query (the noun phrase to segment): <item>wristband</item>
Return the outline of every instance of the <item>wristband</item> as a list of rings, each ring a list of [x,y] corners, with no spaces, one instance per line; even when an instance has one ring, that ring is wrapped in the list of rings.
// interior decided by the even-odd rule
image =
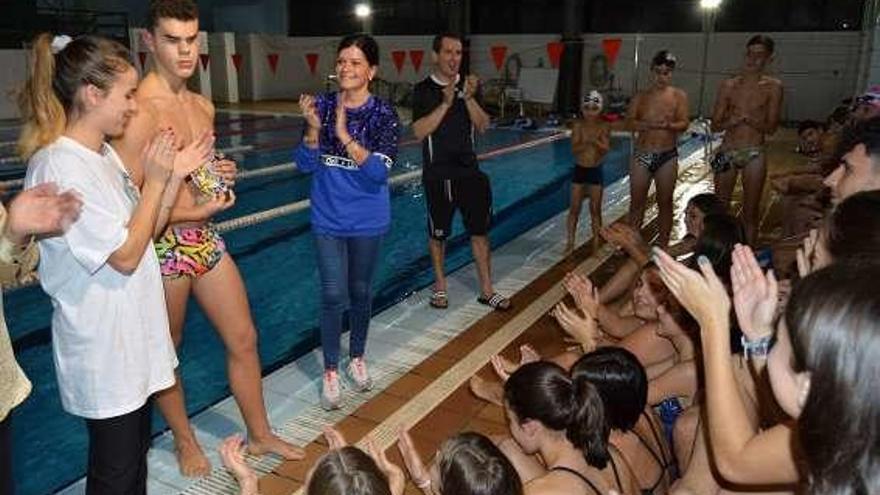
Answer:
[[[741,336],[741,342],[743,349],[743,357],[748,360],[757,357],[766,357],[770,351],[775,341],[774,337],[771,335],[769,336],[762,337],[753,341],[748,340],[745,336]]]
[[[353,138],[351,138],[348,142],[344,144],[344,148],[347,149],[349,145],[353,143],[356,140]]]

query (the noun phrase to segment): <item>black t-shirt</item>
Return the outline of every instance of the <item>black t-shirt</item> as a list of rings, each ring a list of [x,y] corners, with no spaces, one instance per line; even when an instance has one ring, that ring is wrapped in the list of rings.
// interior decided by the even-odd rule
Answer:
[[[474,128],[468,113],[462,94],[463,79],[457,83],[458,88],[452,105],[435,131],[423,139],[423,177],[429,179],[446,179],[469,176],[478,172],[478,164],[474,149]],[[443,100],[443,86],[432,75],[414,86],[413,99],[413,121],[417,120],[431,113]]]

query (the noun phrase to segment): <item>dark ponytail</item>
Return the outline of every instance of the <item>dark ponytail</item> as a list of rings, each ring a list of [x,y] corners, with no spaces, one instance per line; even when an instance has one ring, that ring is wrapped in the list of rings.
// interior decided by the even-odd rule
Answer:
[[[521,366],[517,371],[513,373],[505,384],[505,401],[521,422],[535,420],[552,430],[563,431],[574,446],[582,451],[588,464],[599,469],[604,469],[610,457],[607,446],[610,429],[606,420],[602,400],[595,386],[587,380],[572,381],[565,370],[554,363],[540,361]]]

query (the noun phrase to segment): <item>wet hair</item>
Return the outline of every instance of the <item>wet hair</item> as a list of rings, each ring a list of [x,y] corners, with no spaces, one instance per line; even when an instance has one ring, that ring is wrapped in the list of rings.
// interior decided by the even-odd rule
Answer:
[[[540,361],[523,365],[512,374],[504,386],[504,394],[505,402],[516,415],[521,423],[531,420],[537,421],[549,429],[564,432],[569,441],[582,452],[588,464],[600,469],[604,469],[610,458],[608,443],[610,428],[606,418],[603,401],[596,387],[587,380],[573,381],[565,370],[555,363]]]
[[[843,138],[840,143],[836,155],[841,156],[847,153],[859,144],[864,145],[866,152],[871,158],[875,173],[880,171],[880,117],[875,117],[864,121],[855,123],[850,125],[844,129]]]
[[[770,54],[773,54],[775,49],[775,42],[770,36],[764,35],[753,35],[747,42],[745,47],[749,47],[755,45],[760,45],[764,47]]]
[[[149,7],[147,24],[149,31],[155,31],[161,19],[173,19],[181,21],[187,21],[198,20],[199,16],[198,6],[195,0],[151,0]]]
[[[644,368],[636,356],[626,349],[618,347],[602,347],[584,355],[570,369],[571,379],[577,384],[580,380],[587,380],[596,387],[602,399],[608,423],[610,428],[626,432],[635,427],[646,406],[648,394],[648,379]]]
[[[437,452],[437,465],[439,469],[440,481],[439,493],[461,495],[521,495],[523,491],[522,481],[512,464],[493,442],[479,433],[465,432],[456,435],[446,440]]]
[[[434,53],[439,53],[442,47],[442,43],[443,39],[452,39],[463,43],[463,39],[461,35],[450,32],[445,32],[434,36],[432,43],[432,49]]]
[[[825,127],[824,124],[814,120],[804,120],[799,123],[797,131],[799,135],[810,129],[815,129],[819,131],[824,131]]]
[[[847,261],[853,263],[877,262],[880,258],[880,190],[858,192],[852,195],[837,205],[831,214],[827,224],[825,239],[828,251],[835,262],[840,261]]]
[[[387,477],[382,472],[371,457],[359,449],[351,446],[347,446],[340,449],[330,451],[317,461],[306,490],[306,495],[391,495]]]
[[[688,204],[693,206],[703,213],[704,216],[727,213],[727,207],[716,194],[707,192],[693,196],[688,202]]]
[[[808,473],[808,494],[858,495],[880,492],[880,397],[877,393],[877,380],[880,375],[880,294],[875,287],[880,275],[880,264],[856,265],[845,263],[836,263],[808,276],[794,287],[785,315],[793,352],[793,367],[796,372],[809,371],[811,375],[809,394],[798,421],[797,433]]]
[[[717,275],[729,286],[733,250],[736,244],[745,244],[745,234],[741,222],[730,214],[710,214],[705,216],[703,220],[704,227],[695,247],[693,259],[694,264],[699,256],[705,256],[709,260]]]
[[[374,67],[379,65],[379,48],[377,43],[373,37],[365,34],[354,34],[343,37],[336,50],[337,55],[343,50],[353,46],[358,48],[362,51],[369,65]]]
[[[675,69],[677,63],[677,59],[670,51],[666,50],[662,50],[657,52],[652,59],[651,67],[654,68],[660,66],[666,66],[672,69]]]
[[[24,123],[18,142],[18,154],[25,160],[39,149],[55,141],[63,132],[68,122],[82,112],[82,104],[76,99],[80,87],[91,85],[105,91],[109,90],[119,75],[132,67],[128,50],[119,43],[102,37],[90,35],[79,37],[69,43],[55,55],[52,51],[52,35],[45,33],[37,36],[33,43],[29,60],[27,81],[18,96],[18,104]]]

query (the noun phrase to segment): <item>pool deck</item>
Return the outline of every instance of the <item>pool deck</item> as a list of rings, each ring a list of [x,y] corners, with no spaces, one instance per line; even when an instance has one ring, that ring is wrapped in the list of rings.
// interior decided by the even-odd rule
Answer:
[[[372,319],[367,357],[375,384],[373,391],[362,395],[345,390],[343,408],[327,413],[318,404],[321,375],[320,349],[316,349],[264,378],[264,392],[270,419],[280,435],[307,449],[307,459],[287,463],[272,455],[247,460],[261,476],[260,493],[270,495],[297,493],[311,464],[328,449],[320,433],[322,426],[335,424],[353,444],[368,435],[382,448],[388,448],[389,458],[403,466],[394,443],[398,425],[409,425],[419,450],[427,461],[445,437],[468,430],[492,434],[507,431],[502,410],[477,399],[468,392],[467,381],[474,373],[491,373],[487,365],[490,355],[515,351],[522,342],[529,342],[541,353],[554,354],[562,349],[562,332],[547,312],[565,296],[560,279],[572,269],[585,272],[600,283],[609,276],[618,259],[607,244],[594,253],[589,245],[589,214],[584,207],[578,239],[579,247],[570,256],[564,254],[565,211],[493,252],[493,268],[496,290],[512,296],[513,311],[496,313],[475,302],[477,282],[473,264],[464,267],[449,276],[450,309],[439,311],[428,306],[430,289],[420,290]],[[176,493],[197,494],[237,493],[237,485],[221,466],[216,449],[224,437],[245,431],[234,400],[228,398],[193,418],[196,434],[215,468],[210,477],[196,480],[181,477],[178,472],[170,432],[157,438],[149,455],[149,493],[159,495]],[[711,175],[697,154],[683,159],[675,195],[677,212],[690,197],[711,188]],[[628,183],[626,178],[606,189],[605,222],[611,222],[624,216],[628,205]],[[792,133],[782,133],[770,146],[771,162],[791,163]],[[770,192],[765,193],[764,217],[769,226],[780,214]],[[656,229],[654,207],[646,215],[645,235],[652,235]],[[84,493],[83,480],[60,492],[69,495]],[[421,493],[410,484],[406,493]],[[343,354],[348,343],[343,337]]]

